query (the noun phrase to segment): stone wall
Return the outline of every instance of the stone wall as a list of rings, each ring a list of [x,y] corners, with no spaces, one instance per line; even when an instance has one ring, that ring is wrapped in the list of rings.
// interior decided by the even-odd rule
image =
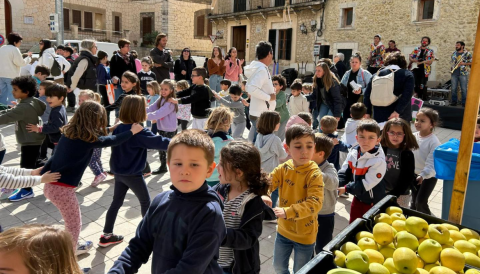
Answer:
[[[0,34],[2,34],[5,38],[5,40],[7,35],[6,30],[5,20],[4,13],[5,15],[4,4],[4,0],[0,0]]]

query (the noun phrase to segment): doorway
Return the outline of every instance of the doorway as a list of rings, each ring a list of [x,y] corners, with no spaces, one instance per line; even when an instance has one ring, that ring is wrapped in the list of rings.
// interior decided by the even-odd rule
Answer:
[[[5,24],[6,30],[5,37],[12,32],[12,13],[11,4],[10,4],[9,0],[5,0]]]
[[[237,50],[237,58],[240,59],[245,59],[246,53],[246,35],[247,31],[246,30],[247,26],[240,26],[236,27],[233,27],[232,35],[232,47],[235,47]]]

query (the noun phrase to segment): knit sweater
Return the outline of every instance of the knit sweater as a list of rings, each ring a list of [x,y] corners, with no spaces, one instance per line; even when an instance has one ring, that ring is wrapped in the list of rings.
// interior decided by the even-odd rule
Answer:
[[[430,178],[435,177],[435,173],[433,153],[436,148],[441,144],[438,138],[433,133],[425,137],[420,136],[419,132],[415,132],[414,135],[416,139],[419,146],[419,149],[413,151],[415,159],[415,174],[422,176],[425,180]]]
[[[8,78],[12,79],[20,75],[20,68],[28,65],[31,61],[30,57],[23,58],[19,48],[18,48],[13,45],[6,45],[0,48],[0,77],[4,78]]]
[[[327,215],[335,213],[335,205],[337,201],[337,190],[339,185],[339,181],[337,172],[333,164],[329,163],[327,160],[322,163],[318,164],[318,166],[321,170],[324,184],[324,195],[323,206],[318,215]]]
[[[304,95],[301,94],[297,96],[291,96],[289,101],[288,103],[289,111],[291,115],[296,115],[301,112],[309,112],[309,103]]]
[[[282,218],[278,219],[278,233],[292,241],[302,244],[307,245],[313,244],[316,240],[318,228],[317,216],[323,205],[324,193],[324,186],[322,174],[316,163],[312,161],[302,166],[295,167],[292,159],[280,165],[271,173],[272,183],[269,192],[271,192],[278,188],[279,192],[279,207],[283,208],[286,215],[286,219]]]

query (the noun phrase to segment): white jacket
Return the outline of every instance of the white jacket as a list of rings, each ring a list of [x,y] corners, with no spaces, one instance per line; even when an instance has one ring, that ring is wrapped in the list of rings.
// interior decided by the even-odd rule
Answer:
[[[64,78],[64,73],[62,72],[68,72],[71,66],[70,62],[67,61],[64,57],[60,55],[56,55],[55,58],[60,65],[62,69],[61,75],[54,77],[54,80],[60,79]]]
[[[309,103],[306,98],[303,94],[298,95],[300,96],[294,97],[296,96],[291,96],[289,100],[288,105],[290,115],[298,115],[298,113],[303,112],[309,112]]]
[[[435,173],[434,163],[433,152],[441,143],[435,134],[432,134],[426,137],[421,137],[419,132],[415,132],[414,135],[416,139],[419,146],[419,149],[413,151],[415,159],[415,173],[421,176],[425,179],[429,179],[436,176],[436,171]]]
[[[246,91],[251,97],[250,108],[249,112],[251,116],[259,117],[262,112],[269,110],[275,110],[276,106],[276,100],[270,101],[270,95],[275,93],[272,82],[271,76],[268,67],[264,64],[258,61],[252,61],[250,65],[246,66],[244,69],[244,75],[248,78],[246,86]]]
[[[19,49],[13,45],[6,45],[0,48],[0,77],[12,79],[20,75],[20,68],[27,65],[31,62],[31,57],[22,58],[22,55]]]
[[[52,67],[54,62],[54,58],[57,57],[54,48],[48,48],[43,52],[41,57],[39,57],[37,66],[38,65],[43,65],[50,69],[50,71]],[[47,77],[49,78],[53,78],[53,76],[51,74]],[[56,61],[60,63],[58,60]]]
[[[358,143],[356,139],[356,134],[358,123],[362,120],[355,120],[352,118],[348,118],[345,124],[345,132],[341,139],[342,141],[343,142],[353,147],[357,145]]]

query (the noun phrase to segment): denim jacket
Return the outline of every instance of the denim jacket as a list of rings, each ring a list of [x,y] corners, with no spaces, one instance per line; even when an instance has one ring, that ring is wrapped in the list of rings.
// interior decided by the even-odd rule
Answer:
[[[366,89],[372,78],[372,76],[370,72],[361,68],[360,68],[356,78],[356,83],[362,86],[362,95],[364,94]],[[348,70],[344,75],[341,81],[341,84],[345,85],[343,86],[348,86],[349,83],[348,82],[351,71],[352,70]]]

